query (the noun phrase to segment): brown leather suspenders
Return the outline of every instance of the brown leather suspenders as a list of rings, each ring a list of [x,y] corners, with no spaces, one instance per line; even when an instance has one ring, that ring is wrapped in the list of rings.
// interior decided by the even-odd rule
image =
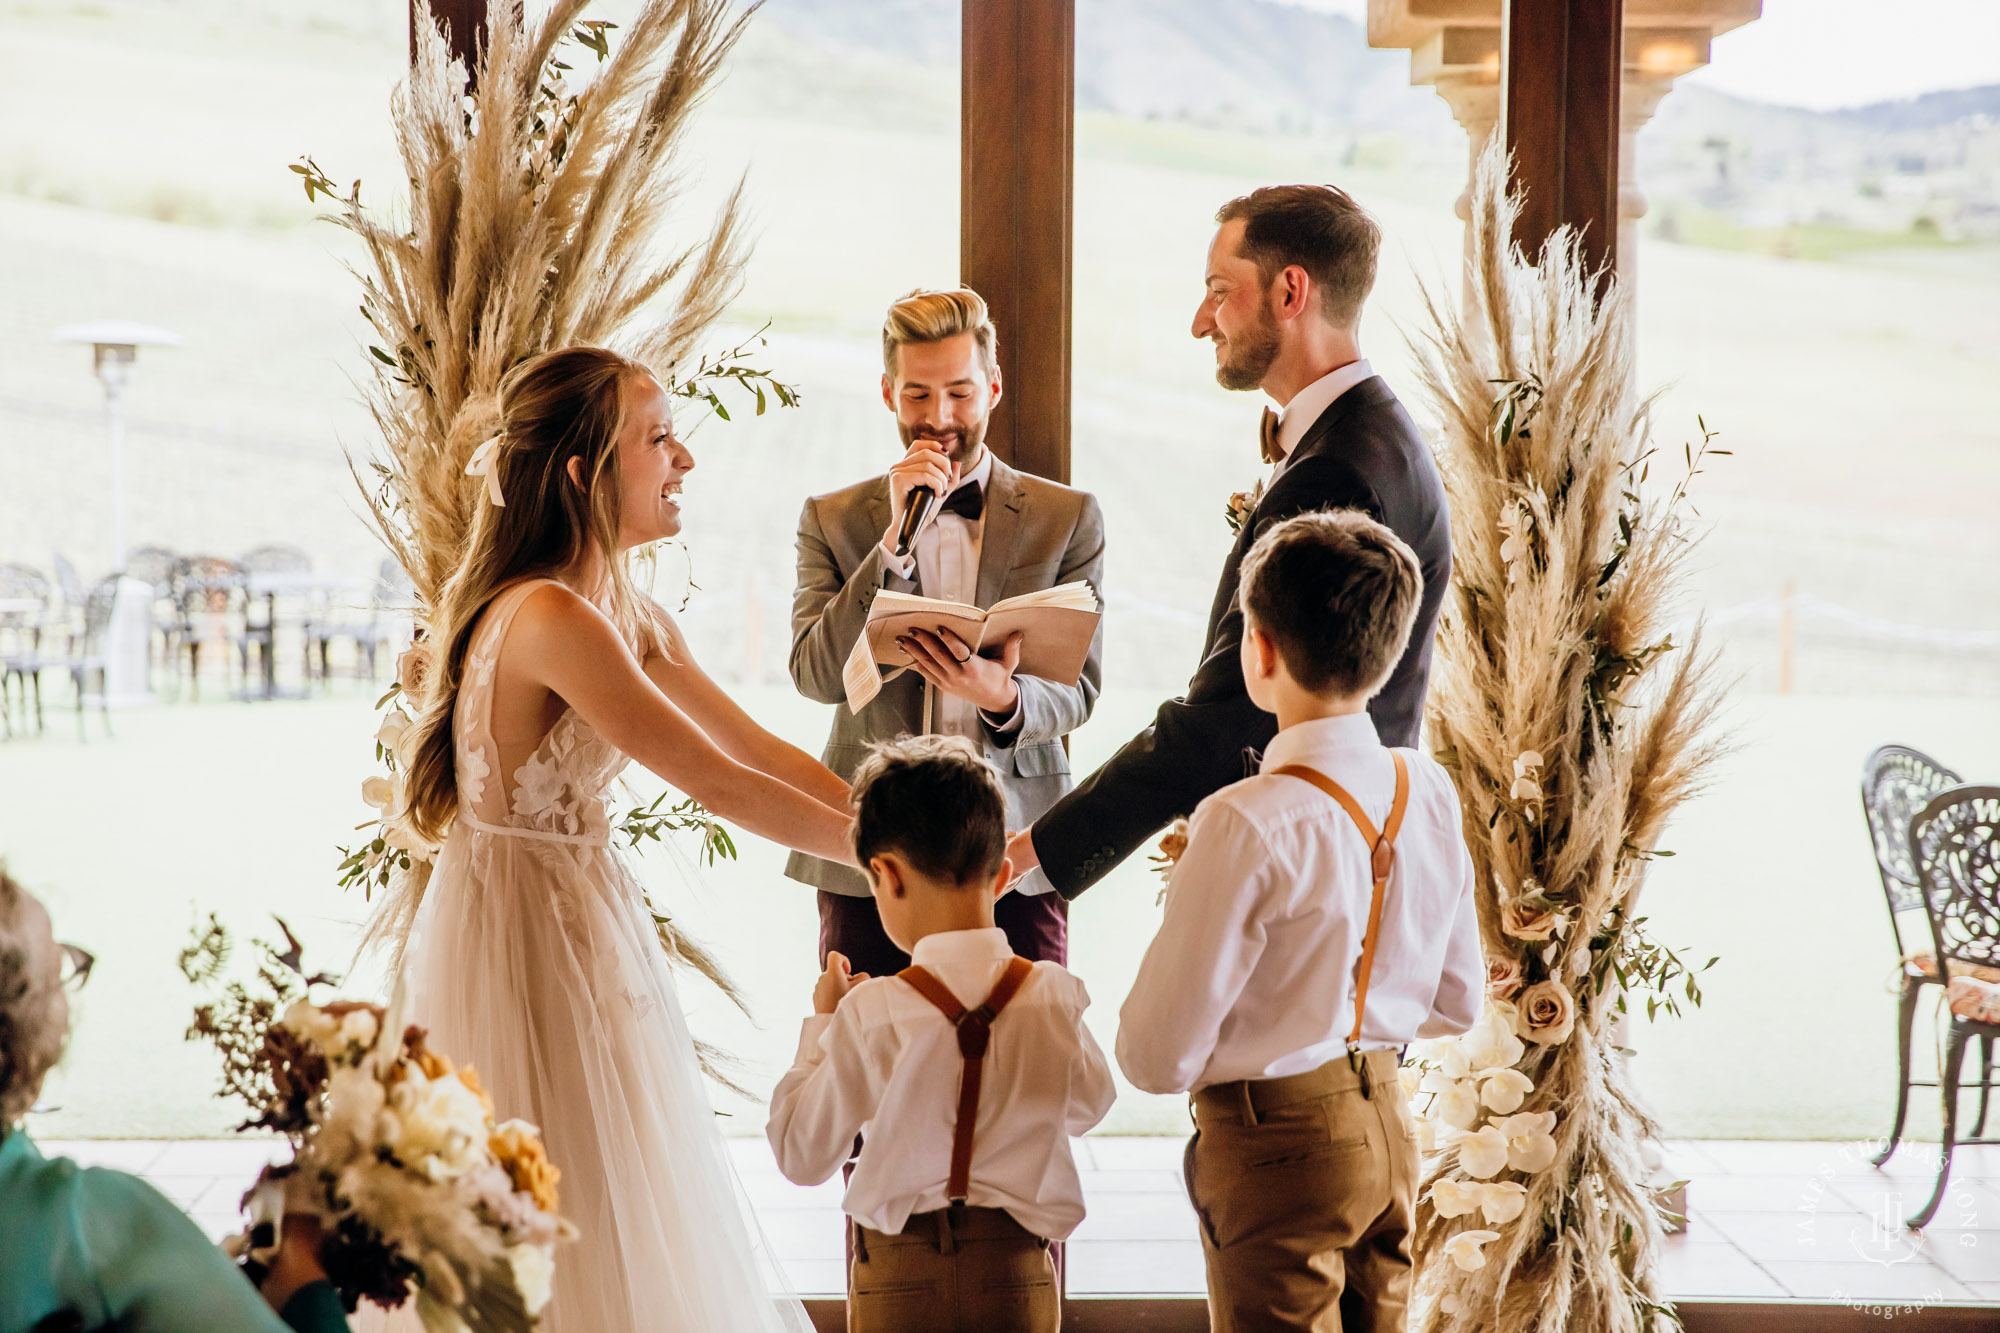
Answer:
[[[1032,971],[1032,962],[1018,956],[1011,959],[983,1005],[968,1011],[945,985],[922,966],[913,964],[898,975],[935,1006],[954,1027],[964,1064],[946,1194],[951,1203],[963,1203],[967,1196],[984,1056],[988,1048],[992,1024]]]
[[[1371,869],[1373,880],[1371,906],[1357,971],[1353,1026],[1347,1038],[1349,1064],[1358,1074],[1361,1070],[1360,1036],[1388,880],[1393,867],[1395,839],[1405,812],[1408,794],[1407,767],[1402,753],[1390,750],[1395,768],[1395,789],[1391,812],[1379,833],[1351,794],[1320,771],[1301,765],[1287,765],[1271,771],[1304,780],[1334,799],[1348,814],[1372,850]],[[1362,1090],[1366,1096],[1369,1087],[1364,1079]]]

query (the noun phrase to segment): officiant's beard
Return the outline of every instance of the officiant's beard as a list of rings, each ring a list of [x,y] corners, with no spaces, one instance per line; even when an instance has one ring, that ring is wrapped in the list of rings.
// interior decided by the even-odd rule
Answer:
[[[1263,307],[1257,326],[1234,338],[1214,336],[1220,353],[1215,374],[1219,384],[1226,389],[1237,391],[1257,390],[1281,351],[1279,324],[1268,307]]]
[[[959,464],[962,476],[969,463],[976,463],[982,449],[988,422],[988,418],[982,418],[977,422],[951,432],[935,433],[924,427],[911,427],[898,422],[899,435],[907,451],[919,438],[942,444],[949,461]]]

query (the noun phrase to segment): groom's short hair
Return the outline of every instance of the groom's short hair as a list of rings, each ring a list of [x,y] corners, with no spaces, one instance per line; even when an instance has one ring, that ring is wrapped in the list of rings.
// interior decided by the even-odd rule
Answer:
[[[1331,185],[1298,184],[1260,188],[1226,203],[1215,216],[1219,225],[1242,219],[1246,224],[1239,255],[1254,262],[1265,285],[1284,269],[1295,264],[1307,272],[1319,296],[1322,316],[1330,323],[1347,329],[1355,326],[1375,281],[1381,232],[1373,217],[1346,192]]]
[[[964,334],[972,334],[982,368],[990,375],[997,366],[997,334],[984,299],[971,288],[940,290],[917,288],[894,300],[886,314],[882,332],[885,373],[893,380],[898,372],[898,348],[909,343],[933,343]]]
[[[964,737],[924,735],[877,743],[855,773],[851,790],[856,812],[854,839],[857,861],[865,870],[871,858],[889,850],[902,854],[923,876],[959,885],[989,885],[1006,854],[1005,801],[996,771]]]
[[[1384,684],[1404,652],[1421,599],[1423,580],[1417,556],[1393,531],[1358,510],[1330,510],[1301,515],[1277,524],[1260,536],[1243,560],[1240,577],[1240,600],[1249,625],[1271,636],[1288,672],[1299,685],[1317,695],[1338,697],[1371,696]]]

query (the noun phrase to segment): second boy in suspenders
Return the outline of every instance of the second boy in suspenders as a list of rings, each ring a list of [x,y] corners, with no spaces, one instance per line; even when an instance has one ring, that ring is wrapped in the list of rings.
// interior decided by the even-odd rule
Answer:
[[[816,989],[795,1064],[773,1092],[767,1133],[782,1172],[797,1184],[820,1184],[840,1169],[864,1123],[869,1129],[842,1203],[853,1227],[847,1321],[851,1333],[1038,1333],[1058,1327],[1060,1297],[1048,1243],[1066,1238],[1085,1214],[1069,1140],[1101,1121],[1115,1097],[1108,1065],[1081,1020],[1089,1001],[1082,984],[1057,963],[1019,958],[994,920],[994,901],[1007,885],[1004,799],[992,768],[961,738],[927,736],[879,745],[855,775],[856,861],[866,869],[884,930],[913,965],[893,977],[849,976],[846,958],[834,952]]]
[[[1400,1049],[1413,1039],[1465,1032],[1479,1016],[1486,975],[1457,794],[1442,767],[1419,752],[1384,748],[1365,708],[1400,657],[1421,597],[1421,575],[1412,551],[1388,529],[1353,510],[1303,515],[1269,530],[1242,562],[1243,670],[1250,697],[1279,722],[1259,775],[1222,789],[1199,804],[1167,892],[1164,918],[1122,1011],[1116,1056],[1132,1084],[1151,1092],[1192,1091],[1197,1130],[1186,1156],[1188,1190],[1200,1220],[1215,1331],[1340,1328],[1346,1333],[1404,1329],[1411,1277],[1410,1239],[1419,1166],[1414,1124],[1397,1072]]]

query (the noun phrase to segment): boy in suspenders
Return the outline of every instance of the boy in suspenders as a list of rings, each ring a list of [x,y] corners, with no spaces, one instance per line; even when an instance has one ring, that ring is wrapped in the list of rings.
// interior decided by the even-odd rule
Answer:
[[[817,984],[795,1064],[773,1093],[767,1134],[782,1172],[797,1184],[821,1184],[847,1161],[858,1133],[864,1139],[843,1202],[852,1223],[847,1318],[851,1333],[1038,1333],[1059,1328],[1060,1295],[1049,1245],[1068,1236],[1085,1214],[1069,1140],[1101,1121],[1116,1095],[1106,1060],[1081,1021],[1089,1000],[1082,984],[1059,965],[1016,957],[992,913],[1008,882],[1004,797],[992,768],[961,738],[922,736],[878,745],[854,778],[856,860],[867,873],[885,931],[913,965],[892,978],[849,974],[847,960],[834,952]]]
[[[1197,808],[1167,891],[1164,918],[1122,1011],[1116,1056],[1132,1084],[1151,1092],[1191,1091],[1196,1130],[1185,1157],[1188,1190],[1200,1222],[1214,1330],[1402,1331],[1406,1325],[1418,1160],[1414,1123],[1397,1070],[1408,1041],[1466,1031],[1479,1016],[1486,974],[1457,794],[1444,770],[1424,754],[1382,747],[1364,707],[1400,658],[1422,591],[1417,559],[1391,531],[1355,511],[1306,514],[1272,528],[1242,563],[1243,669],[1250,697],[1279,721],[1259,774],[1213,794]]]

